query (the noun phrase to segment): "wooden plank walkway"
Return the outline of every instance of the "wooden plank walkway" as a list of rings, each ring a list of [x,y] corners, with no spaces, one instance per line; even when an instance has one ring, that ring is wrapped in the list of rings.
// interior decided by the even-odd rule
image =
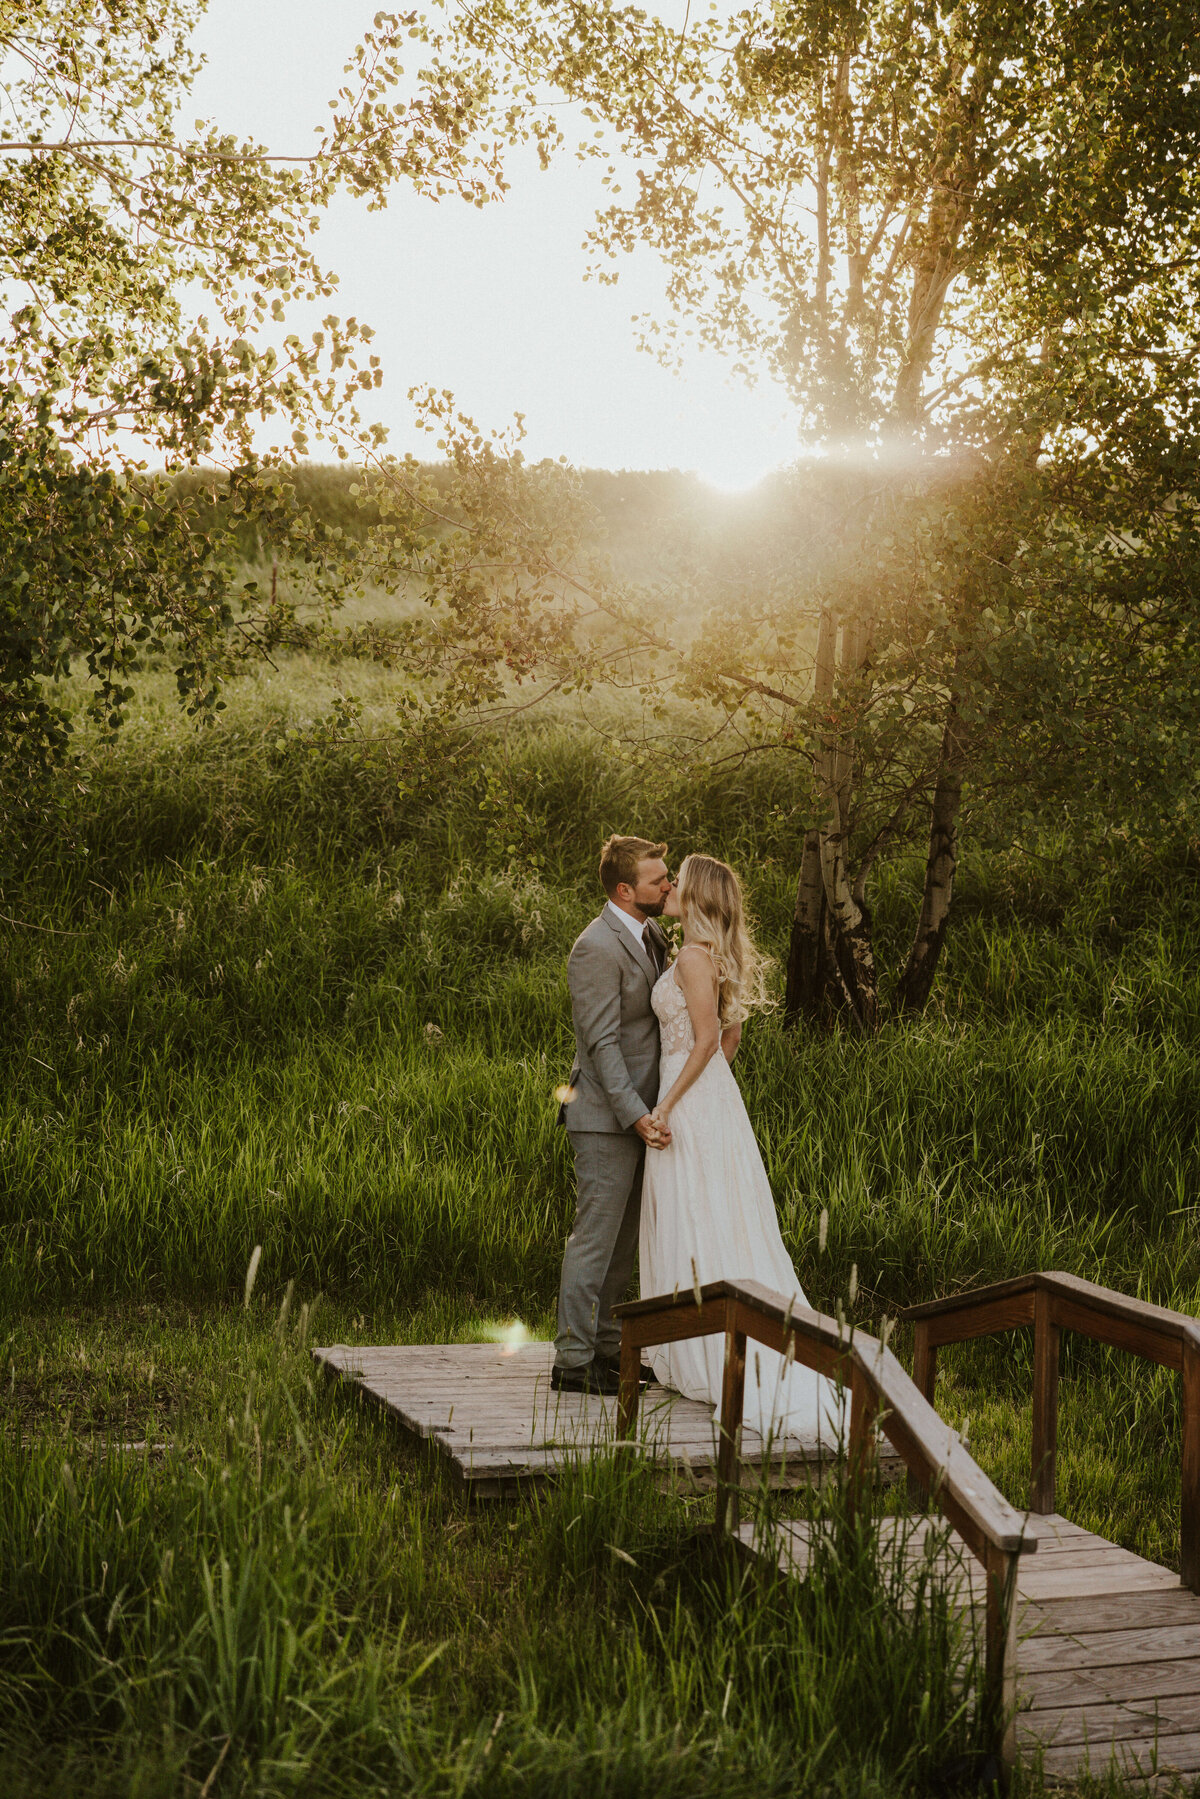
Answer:
[[[550,1386],[553,1345],[536,1341],[515,1348],[494,1344],[328,1347],[313,1350],[315,1361],[386,1407],[404,1427],[446,1458],[463,1487],[476,1498],[509,1498],[552,1475],[564,1465],[613,1441],[617,1400],[555,1391]],[[639,1422],[639,1447],[694,1490],[705,1490],[715,1479],[717,1436],[713,1407],[652,1386],[643,1391]],[[772,1447],[769,1474],[772,1485],[796,1486],[816,1477],[835,1457],[830,1443],[791,1437]],[[742,1459],[747,1485],[762,1479],[765,1451],[761,1438],[748,1428],[743,1434]],[[899,1474],[900,1463],[883,1444],[880,1460],[883,1475]]]
[[[1041,1751],[1047,1774],[1066,1778],[1086,1769],[1101,1775],[1113,1762],[1123,1774],[1157,1781],[1200,1773],[1200,1597],[1181,1587],[1178,1576],[1059,1517],[1028,1515],[1028,1531],[1038,1539],[1037,1553],[1018,1560],[1017,1752]],[[403,1427],[444,1458],[470,1497],[513,1497],[614,1440],[616,1401],[595,1396],[555,1393],[550,1385],[552,1345],[531,1343],[515,1347],[494,1344],[328,1347],[312,1351],[319,1365],[386,1408]],[[671,1478],[697,1491],[714,1483],[717,1445],[713,1408],[652,1386],[641,1395],[638,1447]],[[770,1484],[795,1486],[820,1477],[835,1458],[830,1444],[793,1438],[771,1455]],[[976,1559],[952,1533],[941,1557],[941,1573],[982,1625],[984,1576]],[[807,1560],[807,1526],[800,1520],[778,1523],[769,1545],[756,1544],[750,1520],[737,1533],[745,1548],[770,1555],[787,1574],[802,1576]],[[924,1556],[928,1531],[946,1532],[939,1519],[882,1519],[883,1532],[908,1531],[909,1555]],[[743,1435],[743,1477],[748,1485],[763,1479],[764,1445],[749,1429]],[[899,1472],[898,1460],[882,1442],[879,1460],[884,1476]]]
[[[1181,1587],[1178,1576],[1055,1515],[1029,1516],[1029,1532],[1039,1540],[1036,1553],[1018,1560],[1017,1752],[1042,1751],[1046,1773],[1065,1778],[1084,1770],[1100,1776],[1113,1764],[1125,1775],[1163,1779],[1200,1772],[1200,1597]],[[803,1576],[808,1554],[807,1526],[802,1520],[779,1523],[769,1544],[755,1543],[755,1525],[749,1520],[737,1532],[745,1548],[771,1554],[786,1573]],[[942,1575],[982,1623],[984,1592],[983,1568],[954,1534],[939,1561]],[[926,1533],[946,1531],[940,1520],[908,1517],[880,1521],[884,1534],[909,1531],[908,1554],[922,1557]]]

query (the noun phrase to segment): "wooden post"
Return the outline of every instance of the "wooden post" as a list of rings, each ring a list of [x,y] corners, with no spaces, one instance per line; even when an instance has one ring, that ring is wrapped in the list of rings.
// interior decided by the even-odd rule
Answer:
[[[874,1389],[856,1362],[851,1369],[851,1409],[847,1469],[847,1513],[853,1519],[862,1506],[874,1463],[875,1447],[875,1426],[878,1408]]]
[[[717,1529],[732,1532],[738,1528],[740,1512],[740,1483],[738,1465],[740,1454],[744,1405],[747,1340],[745,1331],[738,1329],[737,1307],[731,1307],[732,1314],[727,1325],[721,1405],[721,1433],[718,1453],[716,1515]]]
[[[933,1404],[937,1370],[937,1347],[930,1342],[931,1327],[928,1320],[919,1320],[914,1323],[913,1363],[913,1382],[929,1404]],[[907,1503],[914,1507],[923,1506],[928,1496],[928,1482],[910,1469],[906,1476]]]
[[[992,1746],[1005,1769],[1014,1765],[1016,1750],[1016,1651],[1017,1629],[1016,1575],[1019,1556],[988,1544],[986,1566],[987,1587],[986,1608],[984,1691],[986,1724]]]
[[[1056,1472],[1060,1329],[1052,1319],[1053,1295],[1039,1286],[1034,1297],[1034,1358],[1030,1510],[1041,1515],[1056,1511]]]
[[[617,1419],[617,1445],[629,1444],[633,1439],[637,1416],[639,1392],[640,1350],[628,1321],[622,1322]]]
[[[1182,1404],[1181,1433],[1182,1437],[1181,1546],[1181,1583],[1194,1592],[1200,1592],[1200,1350],[1189,1334],[1184,1336],[1182,1344]]]
[[[913,1382],[929,1404],[933,1404],[937,1367],[937,1349],[930,1341],[931,1326],[929,1320],[918,1320],[914,1325],[913,1368]]]

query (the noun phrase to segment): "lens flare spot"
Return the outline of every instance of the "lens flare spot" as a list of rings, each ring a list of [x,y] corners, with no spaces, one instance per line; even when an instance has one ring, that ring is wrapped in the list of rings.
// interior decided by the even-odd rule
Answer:
[[[521,1347],[534,1340],[532,1334],[518,1317],[501,1324],[497,1324],[486,1327],[482,1333],[485,1340],[499,1344],[504,1354],[511,1354]]]
[[[559,1085],[554,1090],[554,1099],[557,1103],[565,1105],[572,1103],[576,1096],[576,1089],[569,1085]]]

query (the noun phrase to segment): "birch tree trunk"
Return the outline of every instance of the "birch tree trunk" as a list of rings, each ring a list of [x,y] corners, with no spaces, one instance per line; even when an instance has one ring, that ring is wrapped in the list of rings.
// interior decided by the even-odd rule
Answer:
[[[820,831],[818,839],[826,907],[827,933],[836,978],[835,994],[860,1028],[870,1033],[877,1028],[879,1009],[878,981],[869,911],[853,890],[847,857],[855,757],[854,729],[841,728],[826,738],[817,756],[818,789],[828,806],[829,824]],[[842,622],[840,666],[844,687],[848,688],[861,673],[870,637],[868,623],[860,613]]]
[[[814,774],[823,817],[804,838],[789,951],[785,1008],[788,1020],[828,1024],[836,1015],[851,1016],[860,1029],[873,1032],[879,1021],[878,979],[863,881],[853,882],[847,863],[856,750],[853,731],[831,724],[814,750]],[[920,419],[922,390],[977,185],[976,94],[960,87],[964,69],[956,62],[940,127],[926,214],[917,231],[908,312],[908,341],[892,397],[892,417],[901,430],[911,430]],[[850,57],[844,53],[836,63],[817,167],[818,260],[816,298],[833,388],[848,338],[863,312],[865,262],[860,205],[860,145],[850,100]],[[919,924],[896,997],[903,1011],[918,1012],[929,996],[950,908],[957,851],[957,820],[961,797],[963,749],[956,709],[950,702],[933,798],[930,843]],[[864,614],[841,622],[826,608],[819,624],[814,689],[818,712],[833,712],[838,662],[843,680],[850,686],[868,662],[871,622]],[[847,258],[848,284],[841,321],[829,317],[831,175],[839,204]]]
[[[807,831],[802,852],[790,943],[784,1012],[790,1022],[803,1017],[813,1023],[824,1021],[830,965],[824,884],[820,851],[820,828]],[[818,704],[831,704],[835,679],[837,625],[831,611],[824,609],[819,617],[814,672],[814,697]]]
[[[913,941],[897,990],[897,1004],[904,1014],[922,1011],[931,991],[952,904],[958,849],[958,816],[961,804],[965,747],[964,734],[955,699],[952,695],[947,712],[932,803],[929,844],[920,913]]]
[[[822,1022],[827,1013],[828,963],[827,921],[818,831],[814,828],[805,834],[791,933],[786,979],[785,1018],[791,1024],[803,1019],[814,1024]]]
[[[875,1030],[878,1020],[878,982],[871,938],[870,913],[853,892],[846,862],[845,847],[853,774],[853,742],[832,729],[823,734],[813,759],[817,790],[824,815],[819,826],[805,834],[788,962],[786,1010],[789,1019],[806,1018],[813,1022],[827,1021],[836,1012],[848,1012],[860,1029]],[[813,693],[819,705],[830,706],[834,697],[839,629],[835,615],[826,608],[819,623]],[[856,675],[866,654],[870,634],[862,620],[850,620],[841,630],[843,676]]]
[[[819,834],[821,865],[829,917],[829,936],[833,948],[838,988],[857,1025],[866,1032],[873,1032],[878,1024],[879,1003],[877,975],[871,935],[870,911],[853,897],[846,865],[841,821],[837,818],[834,829],[823,829]]]

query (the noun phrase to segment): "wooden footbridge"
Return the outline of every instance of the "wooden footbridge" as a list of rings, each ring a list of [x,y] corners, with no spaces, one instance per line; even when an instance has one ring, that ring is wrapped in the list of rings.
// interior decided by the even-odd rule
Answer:
[[[882,1533],[901,1531],[907,1554],[919,1554],[936,1510],[952,1528],[938,1526],[943,1578],[983,1633],[984,1702],[1003,1761],[1038,1752],[1049,1775],[1116,1770],[1156,1784],[1200,1770],[1200,1322],[1061,1274],[1036,1274],[908,1310],[915,1334],[912,1379],[884,1343],[750,1283],[723,1282],[618,1308],[622,1316],[622,1390],[618,1402],[551,1391],[548,1344],[316,1349],[317,1360],[379,1401],[448,1462],[467,1491],[481,1497],[507,1497],[608,1444],[654,1458],[673,1479],[716,1488],[716,1527],[790,1576],[804,1576],[809,1541],[803,1521],[778,1522],[767,1535],[740,1517],[741,1491],[747,1483],[797,1484],[841,1465],[851,1505],[866,1504],[877,1474],[907,1469],[911,1490],[927,1511],[918,1519],[881,1519]],[[1054,1511],[1059,1347],[1063,1330],[1072,1330],[1179,1371],[1183,1382],[1181,1577],[1073,1524]],[[843,1462],[837,1446],[814,1439],[765,1444],[753,1432],[718,1430],[711,1408],[652,1387],[639,1394],[636,1371],[644,1347],[718,1331],[727,1339],[721,1417],[740,1418],[757,1343],[840,1381],[851,1402]],[[1033,1462],[1029,1512],[1010,1507],[933,1406],[938,1352],[957,1341],[1030,1325],[1034,1331]]]

